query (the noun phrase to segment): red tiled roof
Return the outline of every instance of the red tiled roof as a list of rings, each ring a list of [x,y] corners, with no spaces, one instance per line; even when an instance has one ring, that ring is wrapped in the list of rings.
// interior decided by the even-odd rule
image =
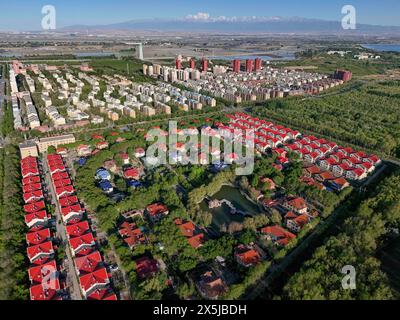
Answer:
[[[203,233],[199,233],[199,234],[193,236],[189,238],[188,239],[189,245],[196,249],[203,245],[204,241],[204,235]]]
[[[50,171],[52,174],[58,172],[62,172],[66,170],[65,166],[60,164],[60,165],[49,166]]]
[[[50,229],[48,228],[34,232],[30,232],[26,234],[26,241],[29,246],[36,245],[43,243],[50,239],[51,235]]]
[[[36,162],[29,162],[25,163],[21,163],[20,168],[21,166],[21,172],[24,169],[28,169],[33,168],[37,169],[38,167],[38,163]]]
[[[147,212],[152,216],[158,215],[159,214],[163,214],[167,212],[168,212],[168,208],[164,204],[158,203],[154,203],[156,204],[152,204],[146,207]]]
[[[56,193],[59,197],[64,195],[73,194],[75,191],[74,187],[71,185],[67,186],[65,186],[57,188],[56,189]]]
[[[146,240],[144,234],[143,234],[141,229],[137,228],[136,223],[131,223],[125,222],[120,226],[119,231],[119,233],[127,245],[132,248],[134,246],[138,243],[144,243]]]
[[[58,188],[71,185],[71,181],[68,177],[67,179],[62,179],[54,181],[54,184],[55,188]]]
[[[158,266],[157,260],[146,257],[144,257],[139,259],[135,260],[136,266],[136,271],[139,277],[141,278],[145,278],[152,275],[153,274],[158,272],[159,269]]]
[[[38,160],[37,157],[29,156],[27,157],[26,157],[19,162],[22,164],[32,163],[37,164]]]
[[[348,184],[347,180],[342,177],[341,177],[339,178],[338,178],[332,181],[334,183],[338,185],[343,186]]]
[[[318,175],[324,180],[333,180],[335,178],[332,173],[331,173],[329,171],[323,172]]]
[[[30,281],[33,283],[42,284],[43,278],[49,278],[49,274],[52,274],[57,273],[57,266],[55,260],[52,260],[40,266],[35,266],[28,269],[28,273]]]
[[[139,171],[139,170],[135,168],[132,168],[125,170],[124,173],[125,178],[130,179],[139,179],[140,176]]]
[[[40,211],[39,211],[32,213],[26,214],[25,217],[25,222],[28,226],[33,220],[40,220],[44,221],[47,217],[47,212],[44,210]]]
[[[364,174],[364,170],[360,169],[355,169],[351,170],[353,171],[355,175],[359,177],[363,175]]]
[[[298,216],[291,221],[293,221],[301,228],[306,225],[309,221],[309,217],[308,216],[303,214]]]
[[[66,207],[62,207],[61,209],[61,212],[64,217],[71,213],[82,213],[83,211],[83,210],[80,204],[77,204]]]
[[[39,176],[31,176],[29,177],[23,178],[22,183],[24,186],[32,184],[36,184],[41,183],[41,180]]]
[[[307,207],[306,203],[304,199],[300,197],[296,197],[291,199],[288,201],[288,204],[299,210],[303,209]]]
[[[92,292],[87,298],[89,300],[117,300],[117,297],[113,291],[109,288],[103,288],[101,289],[97,289]]]
[[[275,225],[277,226],[271,226],[265,227],[260,230],[262,234],[270,234],[277,238],[278,239],[278,243],[282,245],[286,245],[290,240],[295,238],[296,236],[282,227]]]
[[[78,203],[78,198],[75,196],[66,196],[68,197],[63,197],[59,199],[59,203],[61,207],[67,207],[75,204]]]
[[[102,258],[100,253],[99,251],[95,251],[86,256],[75,258],[75,264],[80,273],[82,272],[85,273],[91,273],[95,271],[102,262]]]
[[[109,283],[109,279],[107,271],[104,267],[100,269],[95,271],[91,273],[81,276],[80,277],[80,284],[82,289],[86,292],[88,292],[98,285],[104,285],[104,286]]]
[[[41,183],[34,183],[30,184],[27,184],[23,185],[23,192],[24,194],[27,193],[33,192],[39,190],[43,189],[42,188],[42,187]]]
[[[79,237],[81,236],[90,230],[90,227],[88,221],[82,221],[82,222],[72,225],[70,225],[66,226],[66,232],[67,234],[70,238],[75,237]]]
[[[62,160],[62,159],[61,155],[57,154],[50,154],[48,155],[47,156],[47,160],[48,162],[53,161]]]
[[[313,175],[316,174],[320,173],[322,171],[315,165],[312,166],[305,169],[307,171],[311,174]]]
[[[235,256],[243,265],[247,266],[251,265],[255,265],[260,262],[261,258],[259,252],[252,248],[247,247],[243,245],[239,245],[239,246],[235,248]]]
[[[178,226],[182,233],[185,237],[192,237],[194,234],[196,230],[196,226],[190,221],[183,223],[182,220],[176,218],[175,223]]]
[[[92,137],[92,139],[97,140],[102,140],[105,138],[101,135],[97,134],[93,134]]]
[[[24,202],[27,203],[37,202],[37,201],[42,199],[43,198],[43,194],[42,190],[37,190],[32,192],[24,193],[23,196]]]
[[[339,163],[339,166],[342,170],[347,171],[353,170],[352,169],[349,165],[345,163],[341,163],[340,165]]]
[[[24,211],[27,213],[31,213],[45,209],[45,205],[44,201],[39,201],[37,202],[24,205]]]
[[[48,260],[49,256],[53,254],[54,252],[53,246],[51,241],[49,241],[35,246],[31,246],[27,248],[27,255],[32,264],[33,263],[38,264],[36,265],[42,264]]]
[[[39,285],[32,286],[30,289],[30,299],[33,300],[58,300],[61,298],[57,296],[57,292],[59,289],[46,288],[41,284],[37,284]],[[59,282],[57,279],[58,286],[59,288]]]
[[[94,244],[95,246],[95,241],[94,237],[92,233],[88,233],[79,237],[71,238],[70,237],[69,241],[71,248],[76,252],[74,253],[79,253],[81,256],[86,255],[92,251]]]
[[[53,173],[52,176],[52,180],[55,181],[62,179],[67,179],[69,178],[69,174],[68,173],[64,171],[65,172],[61,172]]]
[[[31,167],[29,168],[23,168],[21,172],[22,172],[22,177],[25,178],[31,176],[35,176],[39,174],[39,171],[37,167]]]

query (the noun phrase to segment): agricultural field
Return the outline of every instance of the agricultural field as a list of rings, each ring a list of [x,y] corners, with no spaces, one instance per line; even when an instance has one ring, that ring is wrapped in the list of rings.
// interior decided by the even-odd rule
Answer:
[[[309,56],[303,56],[298,60],[291,61],[284,64],[285,67],[298,66],[298,67],[309,66],[315,67],[315,72],[330,74],[334,70],[338,68],[340,69],[351,70],[353,74],[356,78],[374,74],[383,74],[389,70],[399,68],[400,63],[398,54],[384,53],[381,55],[381,59],[375,60],[366,60],[368,61],[354,59],[353,54],[349,54],[343,57],[336,55],[328,55],[324,53],[317,53],[315,54],[309,54]]]

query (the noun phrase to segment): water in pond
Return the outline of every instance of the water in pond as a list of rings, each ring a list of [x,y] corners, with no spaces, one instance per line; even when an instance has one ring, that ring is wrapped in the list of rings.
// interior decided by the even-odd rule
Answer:
[[[363,44],[362,46],[365,48],[381,52],[400,52],[400,44]]]
[[[244,196],[240,192],[239,190],[231,186],[223,186],[220,191],[210,198],[214,199],[221,200],[225,199],[229,201],[234,205],[236,209],[245,213],[249,216],[253,216],[257,215],[261,213],[261,211],[257,205],[250,201]],[[204,200],[201,204],[202,210],[212,212],[213,216],[213,220],[212,224],[218,231],[223,224],[228,225],[232,222],[243,222],[245,217],[239,214],[231,215],[231,210],[226,204],[222,204],[220,208],[209,209],[207,202]]]

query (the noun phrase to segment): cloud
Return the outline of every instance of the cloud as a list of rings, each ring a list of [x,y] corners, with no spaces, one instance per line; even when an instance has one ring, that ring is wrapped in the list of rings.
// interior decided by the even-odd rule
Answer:
[[[212,17],[210,13],[199,12],[195,14],[190,14],[186,16],[183,20],[187,21],[196,22],[211,22],[209,23],[216,22],[232,22],[230,23],[239,22],[261,22],[274,21],[278,21],[282,19],[281,17],[274,17],[252,16],[239,16],[241,17],[234,16],[230,17],[226,16],[222,16]]]
[[[196,14],[191,14],[186,16],[186,20],[199,21],[205,22],[209,21],[210,17],[210,15],[211,14],[207,13],[200,12]]]

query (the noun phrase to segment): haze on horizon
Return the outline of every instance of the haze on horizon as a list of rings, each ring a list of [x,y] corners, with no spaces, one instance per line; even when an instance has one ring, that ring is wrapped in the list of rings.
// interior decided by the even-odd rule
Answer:
[[[350,1],[336,0],[325,1],[311,0],[306,1],[288,0],[281,2],[266,0],[250,0],[244,1],[230,0],[204,0],[200,1],[192,0],[154,0],[145,2],[134,0],[115,0],[111,2],[103,0],[88,0],[83,2],[76,0],[52,0],[48,1],[36,0],[21,0],[16,3],[8,1],[0,4],[0,30],[9,31],[32,31],[41,29],[41,21],[43,16],[41,12],[42,7],[49,4],[55,6],[57,13],[57,27],[61,28],[76,25],[106,25],[135,20],[144,20],[159,19],[171,21],[186,21],[207,23],[211,22],[227,22],[234,23],[262,19],[262,17],[299,17],[303,18],[333,21],[339,21],[342,17],[341,9],[344,5],[351,4],[357,9],[357,22],[363,24],[390,26],[400,26],[400,1],[396,0],[354,0]]]

